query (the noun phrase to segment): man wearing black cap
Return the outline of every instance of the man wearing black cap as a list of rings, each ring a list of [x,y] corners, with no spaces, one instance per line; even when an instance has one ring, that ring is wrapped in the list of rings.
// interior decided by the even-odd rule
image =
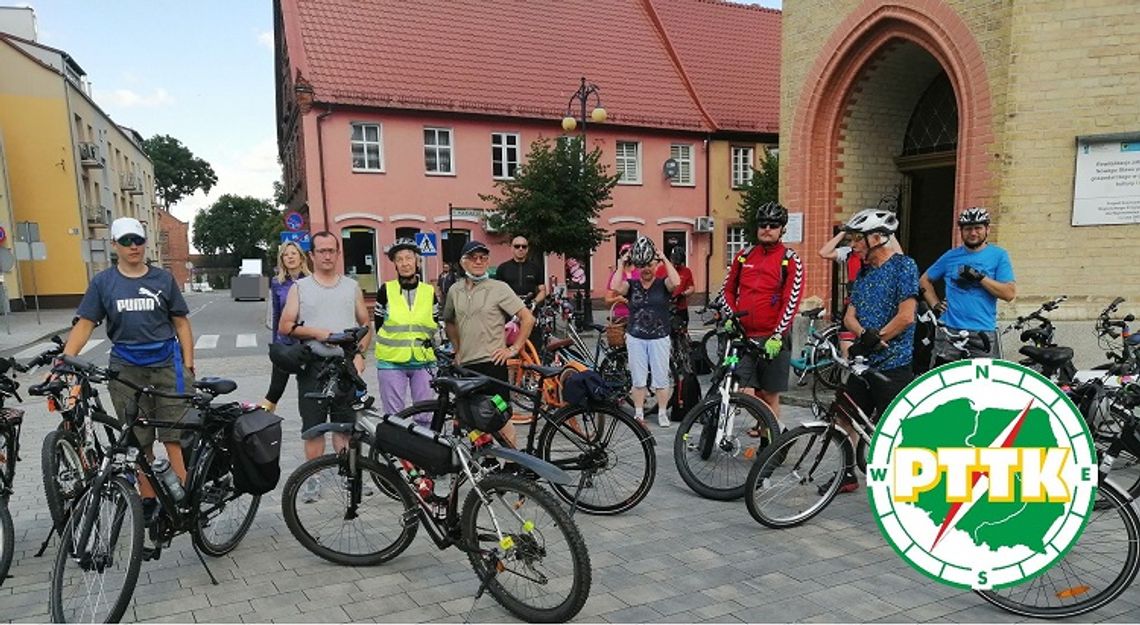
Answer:
[[[443,315],[446,333],[456,351],[455,362],[463,367],[503,381],[508,381],[507,359],[518,357],[534,325],[534,317],[521,300],[505,282],[488,279],[489,248],[479,241],[470,241],[463,247],[460,262],[465,272],[465,278],[456,283],[448,292]],[[513,315],[519,318],[520,330],[513,345],[506,345],[504,325]],[[505,398],[509,390],[504,387],[493,389]],[[509,431],[504,428],[504,435],[511,439]]]

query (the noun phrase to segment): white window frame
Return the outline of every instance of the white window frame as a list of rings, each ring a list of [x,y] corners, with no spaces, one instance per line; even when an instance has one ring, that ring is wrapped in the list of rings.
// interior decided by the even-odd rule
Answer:
[[[672,144],[670,148],[670,157],[678,162],[678,175],[671,180],[672,186],[685,187],[696,187],[694,171],[694,148],[693,144]]]
[[[427,175],[452,176],[456,175],[455,150],[455,136],[452,128],[442,127],[425,126],[423,129],[425,133],[429,131],[435,132],[435,143],[428,143],[427,137],[424,137],[425,172]],[[433,171],[427,169],[427,157],[431,149],[435,151],[437,167],[440,161],[440,155],[446,152],[449,158],[450,169]],[[443,145],[439,143],[439,139],[440,133],[447,133],[448,141],[448,145]]]
[[[352,122],[350,126],[350,162],[352,166],[352,171],[357,172],[384,173],[383,124],[371,122]],[[355,163],[355,156],[352,152],[358,145],[363,149],[365,167],[357,167]],[[370,167],[370,161],[367,149],[374,145],[377,151],[377,162],[375,167]],[[371,141],[367,139],[367,131],[368,127],[375,127],[377,132],[377,141]],[[356,139],[355,134],[359,127],[361,139]]]
[[[615,157],[616,171],[621,174],[617,184],[625,184],[636,185],[642,183],[642,173],[641,160],[642,155],[641,142],[637,141],[619,141],[616,142],[615,151]],[[632,157],[623,153],[623,147],[630,145],[634,146],[634,154]],[[632,166],[635,174],[634,176],[628,176],[628,168]]]
[[[733,261],[740,252],[748,246],[748,242],[743,224],[732,224],[726,229],[725,242],[725,247],[726,255],[725,264],[728,265]]]
[[[754,172],[755,160],[755,148],[751,146],[731,146],[731,180],[732,188],[737,189],[743,188],[750,182]]]
[[[514,179],[515,175],[511,169],[511,164],[516,174],[520,163],[521,138],[519,133],[503,132],[493,132],[491,136],[492,158],[492,178],[498,180],[507,180]],[[502,164],[503,175],[495,175],[495,167],[498,162]],[[514,157],[513,161],[508,157],[509,151],[514,148]],[[514,144],[510,145],[506,140],[513,137]]]

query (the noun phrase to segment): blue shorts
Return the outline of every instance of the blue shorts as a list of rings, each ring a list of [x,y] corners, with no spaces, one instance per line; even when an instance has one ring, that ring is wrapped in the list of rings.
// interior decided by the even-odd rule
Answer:
[[[669,337],[654,339],[642,339],[626,334],[626,341],[629,365],[633,388],[643,388],[647,386],[650,369],[652,373],[652,389],[657,389],[669,388],[669,363],[671,344]]]

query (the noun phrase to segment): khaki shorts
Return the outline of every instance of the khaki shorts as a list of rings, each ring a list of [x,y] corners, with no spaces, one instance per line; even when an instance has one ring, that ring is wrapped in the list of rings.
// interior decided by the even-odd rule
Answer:
[[[176,379],[173,365],[162,367],[145,367],[122,365],[115,368],[118,372],[118,378],[140,386],[152,386],[166,392],[176,392]],[[147,396],[140,397],[140,417],[153,421],[180,422],[191,408],[188,400]],[[134,432],[142,450],[150,449],[156,438],[156,428],[158,440],[165,442],[179,442],[182,431],[171,428],[135,427]],[[125,422],[127,415],[127,409],[135,400],[135,390],[116,380],[109,382],[111,400],[119,420]],[[185,393],[193,391],[193,377],[185,367],[183,371]]]

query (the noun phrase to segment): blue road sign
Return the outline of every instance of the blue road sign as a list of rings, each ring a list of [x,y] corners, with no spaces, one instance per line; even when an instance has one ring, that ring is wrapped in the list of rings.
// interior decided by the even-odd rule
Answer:
[[[288,211],[284,217],[284,223],[286,228],[291,231],[296,232],[301,231],[305,224],[304,221],[304,217],[299,213],[295,211]]]
[[[296,242],[305,252],[310,251],[311,247],[310,233],[307,231],[290,232],[284,231],[279,234],[281,234],[281,242],[291,241]]]
[[[436,256],[438,253],[438,246],[435,232],[422,232],[415,235],[415,242],[421,252],[422,256]]]

